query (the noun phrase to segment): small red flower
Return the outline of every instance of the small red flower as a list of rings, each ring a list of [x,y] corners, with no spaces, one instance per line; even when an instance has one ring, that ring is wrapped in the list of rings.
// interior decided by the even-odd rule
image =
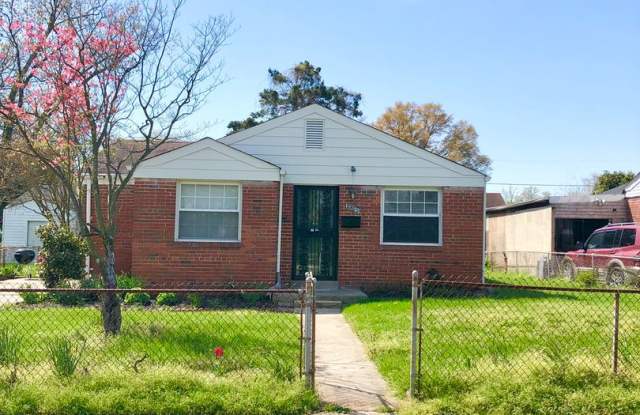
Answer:
[[[214,348],[213,352],[214,352],[216,359],[219,359],[223,357],[224,353],[224,351],[222,347],[218,346],[219,347]]]

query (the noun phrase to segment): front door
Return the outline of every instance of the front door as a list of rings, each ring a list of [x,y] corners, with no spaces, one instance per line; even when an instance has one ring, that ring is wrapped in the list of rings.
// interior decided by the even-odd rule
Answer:
[[[338,187],[307,186],[294,186],[293,261],[293,279],[304,279],[305,272],[311,271],[318,280],[337,280],[338,232]]]

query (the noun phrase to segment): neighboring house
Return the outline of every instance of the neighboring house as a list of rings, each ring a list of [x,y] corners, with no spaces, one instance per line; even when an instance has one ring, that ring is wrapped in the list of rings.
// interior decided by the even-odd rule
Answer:
[[[611,223],[630,221],[632,218],[630,204],[623,194],[601,194],[597,195],[549,197],[516,204],[487,208],[487,251],[492,252],[514,251],[545,252],[564,252],[575,249],[577,242],[584,242],[594,230]]]
[[[640,173],[638,173],[630,182],[610,190],[602,193],[604,195],[614,195],[623,194],[627,202],[631,220],[637,223],[640,223]]]
[[[36,231],[42,225],[47,223],[46,217],[42,216],[38,207],[35,202],[28,200],[19,200],[6,207],[3,211],[2,248],[2,253],[4,262],[15,262],[14,255],[16,249],[28,247],[38,249],[42,245]]]
[[[506,204],[503,197],[501,193],[495,192],[490,192],[492,193],[487,193],[486,198],[486,208],[490,208],[500,206],[502,206]]]
[[[134,180],[120,198],[116,257],[118,272],[129,272],[154,282],[218,285],[232,282],[273,284],[278,281],[285,285],[302,280],[306,271],[312,271],[320,281],[333,281],[340,285],[368,289],[409,283],[411,270],[481,280],[483,269],[483,242],[486,175],[419,148],[364,124],[316,105],[312,105],[218,140],[206,138],[145,160],[135,172]]]

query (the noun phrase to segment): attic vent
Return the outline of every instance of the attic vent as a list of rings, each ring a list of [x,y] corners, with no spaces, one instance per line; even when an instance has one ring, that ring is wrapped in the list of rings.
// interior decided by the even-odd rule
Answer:
[[[323,145],[324,131],[324,124],[323,120],[306,120],[305,129],[305,147],[309,149],[322,149]]]

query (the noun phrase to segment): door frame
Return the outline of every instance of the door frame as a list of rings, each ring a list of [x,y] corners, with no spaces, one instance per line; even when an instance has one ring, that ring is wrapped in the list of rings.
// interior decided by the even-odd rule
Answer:
[[[296,263],[295,259],[296,253],[296,238],[297,208],[296,188],[317,189],[335,189],[336,193],[335,204],[334,203],[336,229],[335,236],[335,247],[336,251],[334,263],[335,271],[335,279],[330,279],[325,281],[339,281],[339,248],[340,226],[340,186],[328,185],[293,185],[292,207],[293,211],[292,219],[292,241],[291,264],[291,281],[304,281],[304,276],[298,278],[295,271]]]

